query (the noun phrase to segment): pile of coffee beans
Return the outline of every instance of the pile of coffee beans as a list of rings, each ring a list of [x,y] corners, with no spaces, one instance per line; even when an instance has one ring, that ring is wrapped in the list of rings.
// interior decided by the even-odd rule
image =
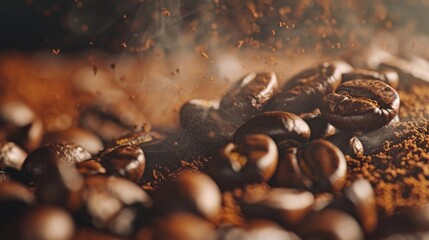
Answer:
[[[429,124],[427,107],[429,103],[429,84],[402,65],[406,60],[385,62],[372,69],[355,69],[345,61],[324,62],[299,72],[280,87],[277,74],[273,72],[250,73],[239,80],[219,99],[192,99],[184,103],[179,113],[181,128],[174,131],[152,128],[149,123],[136,127],[114,109],[105,109],[91,105],[81,111],[78,125],[56,132],[44,128],[40,115],[23,102],[5,102],[0,105],[0,239],[125,239],[154,240],[339,239],[426,239],[429,231],[429,193]]]

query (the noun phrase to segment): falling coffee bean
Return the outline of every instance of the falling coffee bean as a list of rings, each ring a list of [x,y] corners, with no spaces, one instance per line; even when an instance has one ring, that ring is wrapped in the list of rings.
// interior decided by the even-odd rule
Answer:
[[[346,172],[347,168],[346,161],[342,152],[333,144],[325,140],[314,140],[299,153],[299,165],[304,175],[311,181],[311,186],[306,186],[316,192],[327,191],[335,192],[342,189],[346,180]]]
[[[363,154],[364,150],[362,142],[355,136],[349,133],[346,133],[342,132],[331,136],[326,139],[328,141],[332,143],[338,147],[343,153],[345,155],[355,156],[359,156]]]
[[[239,123],[243,123],[260,112],[276,92],[278,87],[277,78],[276,74],[272,72],[266,73],[251,73],[247,75],[241,80],[235,83],[229,90],[222,99],[220,103],[220,110],[221,114],[231,121],[238,121]]]
[[[223,189],[231,189],[252,183],[267,182],[273,175],[277,166],[278,156],[276,144],[272,139],[265,135],[259,134],[252,135],[246,135],[238,144],[230,143],[219,150],[217,155],[209,162],[209,172],[218,185]]]
[[[379,71],[367,69],[355,69],[355,70],[343,74],[342,77],[342,81],[343,83],[348,81],[362,79],[374,80],[378,80],[386,83],[395,89],[397,89],[399,82],[399,76],[397,72],[391,69],[387,69]]]
[[[239,128],[238,128],[233,137],[235,143],[241,142],[245,135],[252,134],[264,134],[270,137],[279,145],[285,145],[298,146],[307,141],[310,136],[310,129],[306,122],[294,114],[286,112],[265,112],[254,117],[249,120]]]
[[[341,61],[336,61],[334,62],[329,62],[323,63],[313,68],[307,69],[294,76],[286,83],[281,92],[274,96],[265,109],[265,111],[285,111],[297,114],[308,112],[318,107],[319,103],[324,95],[331,93],[336,89],[341,82],[341,75],[352,70],[351,66],[345,62]]]
[[[364,132],[374,130],[386,125],[398,114],[400,102],[398,93],[391,87],[385,83],[380,81],[366,80],[352,80],[344,83],[340,85],[336,92],[325,96],[320,110],[332,125],[341,130],[351,132],[362,131]]]
[[[14,143],[12,142],[4,141],[0,141],[0,167],[7,167],[14,168],[18,170],[21,170],[22,165],[24,161],[27,156],[27,153],[20,147]]]

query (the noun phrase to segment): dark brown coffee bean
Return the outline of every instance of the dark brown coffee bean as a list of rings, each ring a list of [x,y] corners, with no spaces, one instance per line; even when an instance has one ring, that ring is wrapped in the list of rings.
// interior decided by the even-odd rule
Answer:
[[[257,191],[245,191],[242,198],[239,200],[240,208],[245,216],[248,218],[261,218],[273,220],[285,226],[293,226],[301,222],[304,217],[311,211],[314,201],[314,196],[309,192],[295,189],[273,188],[267,192]]]
[[[30,211],[25,217],[20,225],[18,230],[19,239],[26,240],[31,240],[35,239],[42,240],[67,240],[72,239],[74,232],[75,226],[72,217],[65,211],[59,208],[50,206],[40,206]]]
[[[347,214],[343,212],[336,210],[332,209],[328,209],[321,212],[315,214],[306,219],[300,227],[299,233],[304,239],[331,240],[360,240],[364,239],[364,235],[359,225],[354,218]]]
[[[298,156],[297,158],[298,148],[288,148],[286,149],[280,150],[280,154],[276,171],[274,177],[274,185],[280,187],[291,188],[304,189],[312,184],[309,179],[303,175],[302,171],[298,163]]]
[[[303,173],[311,182],[311,186],[306,186],[317,192],[324,191],[329,191],[333,192],[341,190],[345,184],[347,167],[345,158],[341,151],[336,146],[329,142],[324,140],[314,140],[299,153],[299,165]]]
[[[74,127],[61,132],[46,134],[43,139],[43,144],[48,144],[58,142],[69,142],[77,144],[83,147],[88,150],[92,154],[96,154],[103,149],[103,144],[99,137],[92,133],[86,130],[76,127]]]
[[[344,155],[357,156],[364,154],[364,150],[362,142],[355,136],[351,134],[342,132],[331,136],[326,139],[328,141],[332,143],[338,147],[343,153]]]
[[[86,160],[78,163],[77,162],[76,167],[79,173],[83,175],[90,175],[105,174],[108,172],[107,171],[100,161],[95,159],[89,159],[91,160]]]
[[[351,72],[345,73],[342,76],[342,81],[343,83],[348,81],[360,79],[377,80],[381,81],[386,83],[395,89],[397,89],[397,88],[399,84],[399,76],[397,72],[391,69],[387,69],[379,71],[367,69],[356,69]]]
[[[351,66],[345,62],[341,61],[336,61],[334,62],[329,62],[323,63],[313,68],[307,69],[294,76],[286,83],[281,92],[274,96],[265,109],[267,111],[285,111],[298,114],[308,112],[318,107],[321,100],[324,95],[331,93],[337,88],[341,81],[341,75],[352,70]]]
[[[14,143],[12,142],[4,141],[0,141],[0,167],[7,167],[14,168],[18,170],[21,170],[22,165],[24,161],[27,156],[27,153],[20,147]]]
[[[0,135],[4,139],[17,143],[28,151],[31,151],[35,149],[40,145],[42,138],[44,129],[43,128],[43,124],[41,120],[30,107],[25,104],[21,102],[8,102],[0,105]]]
[[[213,225],[209,222],[194,215],[186,213],[177,213],[175,214],[169,215],[155,220],[153,226],[151,230],[152,240],[217,240],[215,229]],[[142,236],[141,239],[145,239],[143,235],[145,233],[141,233]]]
[[[219,240],[264,240],[268,239],[273,240],[301,240],[296,234],[285,230],[277,224],[268,220],[257,219],[248,221],[241,227],[224,227],[219,230]]]
[[[328,122],[326,118],[322,116],[319,109],[317,109],[313,111],[312,112],[300,114],[299,117],[300,117],[307,123],[310,128],[311,136],[310,134],[310,139],[314,139],[325,138],[335,134],[336,133],[336,129],[330,124]]]
[[[306,122],[294,114],[286,112],[267,112],[258,115],[250,119],[235,132],[233,138],[235,143],[241,142],[245,135],[252,134],[264,134],[270,137],[279,145],[291,145],[293,146],[300,145],[308,140],[310,136],[310,129]]]
[[[127,146],[121,146],[106,154],[100,159],[102,163],[107,169],[111,174],[117,175],[128,178],[132,181],[137,182],[143,175],[145,167],[146,162],[144,154],[140,147],[136,146],[129,145]]]
[[[20,183],[13,181],[9,181],[7,182],[1,182],[0,185],[0,226],[4,226],[11,223],[18,218],[24,213],[32,206],[35,204],[35,198],[33,194],[25,186]]]
[[[254,183],[267,182],[273,175],[277,166],[278,156],[276,144],[272,139],[265,135],[259,134],[253,135],[246,135],[241,142],[236,144],[230,143],[219,150],[217,155],[209,162],[209,170],[210,174],[219,186],[223,189],[231,189],[242,186],[246,184]]]
[[[71,166],[77,163],[91,158],[91,154],[81,146],[71,143],[62,143],[58,142],[44,146],[43,146],[34,151],[29,154],[24,162],[22,167],[22,171],[31,179],[50,171],[50,166],[52,166],[52,163],[57,164],[63,164]]]
[[[161,186],[154,197],[154,205],[155,209],[159,214],[164,215],[173,212],[181,211],[190,212],[198,215],[210,220],[215,220],[218,216],[221,206],[221,193],[218,187],[212,179],[203,173],[184,172],[173,181],[168,182]]]
[[[76,212],[78,221],[84,224],[91,225],[97,229],[107,231],[122,236],[129,236],[134,233],[140,227],[144,221],[149,221],[151,217],[148,214],[148,209],[152,204],[151,200],[145,192],[137,185],[127,179],[110,176],[94,175],[85,177],[84,186],[80,196],[83,204],[80,210]]]
[[[220,110],[221,114],[231,121],[242,123],[246,121],[260,112],[276,92],[278,87],[277,78],[276,74],[273,72],[265,73],[250,73],[232,86],[222,99],[220,103]]]
[[[398,113],[400,102],[398,93],[391,87],[385,83],[380,81],[364,80],[353,80],[342,84],[334,93],[328,95],[323,98],[323,106],[320,110],[332,125],[343,131],[355,132],[356,131],[369,131],[377,129],[389,123]]]

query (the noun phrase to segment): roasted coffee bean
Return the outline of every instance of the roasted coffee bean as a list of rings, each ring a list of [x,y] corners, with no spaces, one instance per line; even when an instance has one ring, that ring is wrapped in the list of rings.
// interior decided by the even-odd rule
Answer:
[[[43,146],[32,152],[28,155],[24,162],[22,167],[22,171],[31,179],[50,171],[50,166],[52,166],[52,163],[69,165],[70,166],[74,164],[91,158],[91,154],[81,146],[71,143],[62,143],[59,142]]]
[[[43,128],[43,124],[41,120],[31,108],[25,104],[21,102],[8,102],[0,105],[0,136],[4,139],[17,143],[28,151],[32,151],[40,145],[42,138],[44,129]]]
[[[343,153],[345,155],[355,156],[359,156],[363,154],[364,152],[364,148],[362,142],[355,136],[351,134],[342,132],[331,136],[326,139],[328,141],[332,143],[338,147]]]
[[[69,142],[77,144],[83,147],[88,150],[92,154],[96,154],[103,149],[103,144],[100,138],[91,132],[77,127],[74,127],[61,132],[46,134],[43,139],[43,144],[48,144],[58,142]]]
[[[330,191],[333,192],[341,190],[345,184],[347,167],[345,158],[341,151],[333,144],[325,140],[314,140],[299,153],[299,159],[298,163],[304,175],[311,181],[311,185],[306,186],[316,192]]]
[[[161,186],[154,196],[154,206],[157,213],[164,215],[172,212],[181,211],[190,212],[198,215],[210,220],[215,220],[218,216],[221,206],[221,193],[218,187],[212,179],[206,175],[201,173],[188,172],[184,172],[173,181],[168,182]]]
[[[391,69],[387,69],[379,71],[367,69],[356,69],[350,72],[342,74],[342,81],[343,83],[348,81],[362,79],[374,80],[378,80],[386,83],[395,89],[397,89],[397,88],[399,84],[399,76],[397,72]]]
[[[241,142],[245,135],[252,134],[264,134],[270,137],[279,145],[285,145],[298,146],[307,141],[310,136],[310,129],[306,122],[294,114],[286,112],[267,112],[258,115],[252,118],[239,128],[238,128],[233,137],[235,143]]]
[[[276,73],[272,72],[266,73],[251,73],[247,75],[242,79],[234,84],[225,95],[220,102],[220,110],[221,114],[231,121],[236,121],[243,123],[260,112],[277,91],[278,86]]]
[[[142,150],[137,146],[128,145],[124,146],[121,146],[106,154],[100,159],[102,163],[111,174],[117,175],[128,178],[132,181],[137,182],[143,175],[145,167],[146,162],[144,154]]]
[[[148,209],[152,206],[152,201],[144,191],[137,185],[126,179],[112,176],[94,175],[85,177],[84,186],[80,196],[83,203],[81,209],[76,212],[77,218],[80,223],[93,226],[97,229],[107,231],[122,236],[129,236],[135,232],[145,221],[149,221],[151,217]]]
[[[77,162],[76,167],[79,173],[83,175],[88,175],[105,174],[108,172],[107,171],[100,161],[95,159],[90,159],[78,163]]]
[[[320,110],[332,125],[341,130],[351,132],[362,131],[364,132],[374,130],[388,124],[398,113],[400,102],[398,93],[391,87],[385,83],[380,81],[364,80],[352,80],[344,83],[340,85],[336,92],[325,96]]]
[[[18,170],[21,170],[22,165],[24,161],[27,156],[27,153],[20,147],[14,143],[12,142],[4,141],[0,141],[0,167],[7,167],[14,168]]]
[[[11,223],[24,213],[32,206],[35,204],[35,198],[33,194],[25,186],[20,183],[13,181],[6,182],[1,182],[0,185],[0,226],[4,226]]]
[[[241,142],[236,144],[230,143],[219,150],[217,155],[209,162],[209,170],[210,174],[219,186],[223,189],[232,189],[236,187],[240,187],[246,184],[252,183],[267,182],[273,175],[277,166],[278,158],[277,148],[275,142],[266,135],[258,134],[246,135]]]
[[[300,114],[299,117],[300,117],[307,123],[310,128],[311,136],[310,134],[310,139],[314,139],[325,138],[335,134],[336,133],[336,129],[330,124],[328,122],[326,118],[322,116],[319,109],[317,109],[313,111],[312,112]]]
[[[321,100],[324,95],[331,93],[337,88],[341,81],[341,75],[352,70],[351,66],[345,62],[341,61],[336,61],[334,62],[329,62],[323,63],[313,68],[307,69],[294,76],[286,83],[281,92],[274,96],[265,109],[267,111],[285,111],[297,114],[308,112],[318,107]]]
[[[280,226],[275,223],[268,220],[256,219],[247,222],[241,227],[224,227],[219,230],[219,240],[264,240],[268,239],[273,240],[301,240],[296,234],[285,230]]]
[[[298,156],[297,158],[298,149],[294,147],[295,148],[291,148],[281,149],[278,161],[278,165],[274,177],[274,185],[279,187],[292,188],[304,189],[311,184],[310,180],[304,176],[300,167],[298,163]]]
[[[364,239],[364,235],[359,225],[353,217],[343,212],[336,210],[332,209],[328,209],[312,215],[306,219],[300,227],[299,234],[301,236],[305,239],[330,240],[359,240]]]
[[[72,217],[65,211],[59,208],[50,206],[40,206],[36,208],[31,210],[23,219],[18,231],[19,239],[26,240],[31,240],[35,239],[42,240],[67,240],[72,239],[74,232],[75,226]]]
[[[194,215],[186,213],[178,213],[170,215],[154,220],[153,226],[151,230],[152,240],[217,240],[216,233],[214,226],[209,222]],[[143,233],[142,234],[141,240],[145,239]]]
[[[239,201],[240,208],[247,219],[248,218],[261,218],[274,220],[284,226],[294,226],[301,222],[306,215],[311,211],[314,201],[314,196],[310,192],[296,189],[274,188],[267,192],[257,191],[245,191],[242,198]]]
[[[210,101],[198,99],[193,99],[183,105],[180,111],[180,121],[182,128],[191,133],[200,145],[210,146],[212,150],[227,143],[232,137],[232,135],[238,126],[235,120],[233,121],[228,121],[222,117],[218,110],[219,108],[219,103],[215,101]]]

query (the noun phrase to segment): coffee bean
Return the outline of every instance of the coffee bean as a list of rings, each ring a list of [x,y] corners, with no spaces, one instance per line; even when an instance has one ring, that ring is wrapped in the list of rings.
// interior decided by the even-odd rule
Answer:
[[[364,80],[353,80],[342,84],[334,93],[328,95],[323,98],[323,106],[320,110],[332,125],[343,131],[355,132],[356,131],[369,131],[377,129],[389,123],[398,113],[400,102],[398,93],[390,86],[380,81]]]
[[[32,151],[40,145],[42,138],[44,129],[43,124],[41,120],[31,108],[25,104],[21,102],[8,102],[0,105],[0,136],[5,139],[17,143],[28,151]]]
[[[48,144],[58,142],[69,142],[77,144],[83,147],[88,150],[92,154],[96,154],[103,149],[103,144],[99,137],[92,133],[86,130],[76,127],[74,127],[61,132],[46,134],[43,139],[43,144]]]
[[[287,148],[285,149],[281,149],[277,168],[274,177],[274,185],[280,187],[290,188],[305,189],[306,187],[312,185],[310,181],[307,177],[303,175],[302,171],[298,163],[298,156],[297,158],[298,148]]]
[[[233,137],[235,143],[240,143],[246,134],[264,134],[270,137],[279,145],[290,145],[295,146],[300,145],[308,140],[310,136],[310,128],[304,120],[294,114],[286,112],[268,112],[257,115],[249,120],[239,128],[238,128]]]
[[[151,232],[152,238],[150,239],[157,240],[213,240],[217,239],[215,230],[213,225],[209,222],[194,215],[186,213],[178,213],[170,215],[155,220]],[[142,239],[144,237],[142,232]]]
[[[83,175],[88,175],[105,174],[108,172],[107,171],[100,161],[95,159],[90,159],[78,163],[77,162],[76,167],[79,173]]]
[[[101,162],[111,174],[117,175],[128,178],[132,181],[137,182],[143,175],[145,167],[146,162],[144,154],[142,150],[137,146],[127,145],[129,146],[121,146],[106,154],[101,158]]]
[[[321,212],[315,214],[306,219],[300,227],[299,235],[306,239],[334,240],[359,240],[364,239],[364,235],[358,223],[349,215],[343,212],[336,210],[332,209],[328,209]]]
[[[343,153],[345,155],[355,156],[359,156],[363,154],[364,150],[362,142],[355,136],[351,134],[342,132],[331,136],[326,139],[328,141],[332,143],[338,147]]]
[[[209,162],[209,170],[210,174],[219,186],[223,189],[231,189],[251,183],[267,182],[273,175],[277,165],[278,159],[277,147],[273,140],[266,135],[258,134],[246,135],[241,142],[236,144],[230,143],[219,150],[217,155]]]
[[[7,167],[14,168],[18,170],[21,170],[22,165],[24,161],[27,156],[27,153],[20,147],[14,143],[12,142],[4,141],[0,141],[0,167]]]
[[[181,211],[190,212],[198,215],[210,220],[215,220],[218,216],[221,206],[221,194],[219,189],[212,179],[206,175],[201,173],[184,172],[173,181],[168,182],[161,186],[154,196],[154,206],[157,213],[164,215],[173,212]]]
[[[6,182],[0,182],[0,213],[1,211],[0,220],[0,226],[4,226],[8,224],[14,223],[14,220],[18,219],[21,215],[27,211],[30,207],[34,205],[36,201],[34,196],[25,186],[20,183],[13,181]]]
[[[345,158],[341,151],[336,146],[329,142],[324,140],[314,140],[299,153],[299,165],[304,175],[311,181],[311,185],[307,186],[314,191],[318,192],[323,191],[329,191],[333,192],[341,190],[345,184],[347,167]]]
[[[276,74],[272,72],[268,73],[251,73],[247,75],[242,79],[234,84],[228,91],[222,99],[220,103],[220,110],[221,114],[231,121],[236,121],[243,123],[260,112],[276,92],[278,87],[277,78]]]
[[[74,232],[74,223],[72,217],[65,211],[59,208],[50,206],[39,206],[28,213],[23,219],[18,231],[19,239],[26,240],[40,239],[41,240],[67,240],[72,239]]]
[[[239,202],[240,208],[245,216],[248,218],[261,218],[273,220],[285,226],[294,226],[300,223],[307,214],[311,211],[314,201],[314,197],[310,192],[296,189],[274,188],[267,192],[255,191],[246,191],[243,195]]]
[[[80,146],[72,143],[62,143],[59,142],[43,146],[32,152],[28,155],[24,162],[22,167],[22,171],[31,179],[50,171],[50,166],[58,164],[63,164],[71,166],[77,163],[91,158],[91,154],[86,150]]]
[[[332,125],[328,123],[327,119],[321,114],[319,109],[315,109],[314,111],[307,113],[300,114],[299,117],[300,117],[307,123],[310,128],[311,136],[310,134],[310,139],[314,139],[325,138],[333,135],[336,133],[336,129]]]
[[[381,81],[386,83],[395,89],[397,89],[397,88],[399,84],[399,76],[397,72],[391,69],[387,69],[379,71],[367,69],[356,69],[350,72],[342,74],[342,81],[343,83],[348,81],[360,79],[377,80]]]
[[[308,112],[318,107],[321,100],[324,95],[331,93],[337,88],[341,81],[341,75],[352,70],[351,66],[345,62],[341,61],[337,61],[333,62],[325,62],[313,68],[306,69],[293,77],[286,83],[281,92],[274,96],[265,109],[267,111],[285,111],[297,114]]]
[[[144,191],[137,185],[130,181],[123,178],[105,176],[101,175],[85,176],[84,185],[81,196],[82,206],[80,210],[76,212],[77,218],[80,223],[94,227],[97,229],[107,231],[122,236],[129,236],[134,233],[145,221],[150,221],[151,217],[148,209],[152,206],[152,201]]]

